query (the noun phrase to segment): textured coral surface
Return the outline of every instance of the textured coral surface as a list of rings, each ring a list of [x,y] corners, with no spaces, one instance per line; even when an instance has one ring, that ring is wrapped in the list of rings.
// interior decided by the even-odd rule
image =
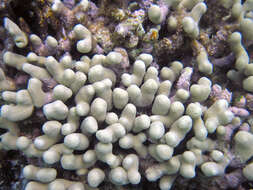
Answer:
[[[252,61],[253,33],[253,0],[244,0],[92,0],[1,0],[0,5],[0,185],[0,190],[59,190],[158,189],[164,190],[175,189],[237,189],[244,190],[253,188],[253,114],[253,65]]]

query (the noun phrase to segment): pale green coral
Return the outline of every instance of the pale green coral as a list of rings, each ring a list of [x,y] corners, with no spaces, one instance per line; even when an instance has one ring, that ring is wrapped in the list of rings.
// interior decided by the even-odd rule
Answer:
[[[253,144],[251,132],[240,128],[233,138],[235,145],[230,145],[232,130],[241,124],[236,115],[240,113],[231,108],[226,94],[216,94],[213,77],[214,65],[210,62],[209,49],[198,42],[201,33],[199,22],[207,8],[206,3],[200,0],[192,1],[184,0],[180,1],[166,1],[165,4],[150,5],[147,16],[155,26],[147,27],[149,32],[135,35],[137,28],[141,28],[145,16],[141,14],[143,10],[129,11],[130,18],[123,19],[115,31],[118,35],[137,40],[129,48],[134,52],[141,52],[143,47],[134,50],[142,36],[143,43],[152,44],[160,39],[159,31],[165,19],[164,15],[168,9],[182,15],[179,17],[173,13],[168,20],[169,32],[187,36],[196,50],[196,57],[188,63],[188,59],[180,61],[173,61],[164,67],[159,67],[159,59],[148,53],[139,53],[130,58],[130,69],[126,61],[127,56],[116,48],[105,55],[93,53],[100,50],[88,26],[78,24],[69,29],[68,40],[76,42],[70,45],[76,45],[77,54],[73,55],[66,51],[63,55],[55,54],[55,51],[47,52],[48,56],[42,56],[40,51],[30,52],[25,56],[8,51],[3,54],[4,67],[12,67],[30,76],[27,86],[14,92],[4,72],[5,68],[0,71],[0,84],[1,96],[4,102],[1,107],[0,128],[7,130],[1,137],[0,148],[7,150],[18,150],[28,157],[42,158],[43,162],[50,166],[44,168],[30,165],[24,168],[23,172],[25,179],[32,180],[27,184],[25,189],[30,190],[34,189],[51,190],[59,189],[80,190],[99,187],[106,180],[118,186],[130,184],[137,185],[146,177],[148,181],[159,181],[159,187],[163,190],[171,188],[176,177],[180,175],[185,178],[194,178],[198,169],[206,176],[222,176],[226,174],[226,168],[232,159],[229,154],[234,147],[236,156],[240,158],[242,163],[247,162],[253,154],[251,146]],[[250,10],[246,5],[251,5],[251,1],[247,1],[242,5],[240,1],[235,5],[223,1],[226,7],[233,7],[232,17],[238,16],[239,28],[243,33],[233,32],[229,37],[228,42],[232,52],[236,55],[235,67],[237,71],[233,70],[239,77],[245,90],[252,92],[252,65],[249,61],[249,56],[242,42],[242,38],[249,39],[252,32],[246,25],[251,25],[251,17],[244,18],[246,12]],[[20,132],[17,122],[26,124],[31,116],[37,117],[38,111],[42,110],[43,115],[47,121],[42,125],[42,134],[29,137]],[[17,46],[23,48],[28,40],[25,33],[5,18],[5,27],[12,36]],[[33,47],[46,47],[50,50],[59,48],[61,41],[51,36],[46,37],[44,43],[36,34],[31,34],[29,38]],[[88,183],[71,181],[57,178],[57,174],[53,164],[57,164],[64,170],[74,171],[78,176]],[[67,9],[62,1],[54,0],[51,7],[55,14]],[[251,181],[251,164],[243,168],[243,175]],[[77,5],[85,12],[89,7],[89,1],[82,1]],[[192,74],[195,67],[203,76]],[[103,163],[106,169],[102,170],[99,162]],[[45,87],[50,81],[54,85]],[[145,175],[140,174],[144,169]]]

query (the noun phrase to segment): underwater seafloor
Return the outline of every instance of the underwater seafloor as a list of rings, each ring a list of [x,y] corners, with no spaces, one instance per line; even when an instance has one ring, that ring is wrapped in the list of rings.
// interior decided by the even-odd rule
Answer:
[[[152,107],[153,101],[161,83],[166,80],[170,81],[172,86],[166,95],[171,103],[177,101],[182,102],[186,109],[189,104],[199,102],[203,111],[200,128],[194,125],[195,119],[187,132],[182,132],[174,127],[174,133],[179,136],[178,145],[173,148],[171,155],[163,159],[160,152],[151,152],[160,144],[170,145],[165,136],[170,130],[170,126],[164,127],[163,138],[152,137],[149,127],[141,129],[134,125],[135,134],[142,132],[147,139],[139,145],[149,153],[139,156],[141,150],[133,148],[125,149],[119,146],[118,141],[125,136],[116,137],[114,132],[110,133],[113,137],[113,153],[119,156],[122,161],[127,154],[135,154],[140,157],[137,166],[141,179],[136,185],[128,179],[119,182],[112,177],[111,170],[122,166],[108,166],[103,155],[92,165],[88,167],[84,166],[76,169],[63,169],[60,163],[46,164],[41,157],[44,152],[56,143],[63,143],[63,136],[43,150],[35,151],[36,156],[27,156],[27,152],[18,147],[15,142],[20,136],[24,136],[34,142],[37,136],[43,135],[42,126],[49,118],[43,114],[42,106],[54,100],[49,98],[43,105],[33,107],[32,113],[23,119],[9,118],[0,112],[0,118],[6,119],[17,124],[20,130],[17,136],[6,138],[5,133],[12,130],[1,120],[0,127],[0,190],[41,190],[48,189],[47,185],[27,187],[28,182],[32,180],[41,183],[40,179],[25,177],[22,173],[23,168],[30,163],[39,167],[51,167],[57,169],[57,178],[86,183],[89,170],[95,167],[104,170],[105,176],[98,187],[84,189],[98,189],[102,190],[127,189],[131,190],[138,189],[152,190],[157,189],[190,190],[199,189],[203,190],[230,189],[246,190],[253,188],[253,176],[245,172],[246,168],[252,173],[251,156],[253,156],[253,121],[252,113],[253,107],[253,67],[251,66],[253,45],[253,0],[138,0],[134,1],[126,0],[89,0],[86,8],[80,7],[80,0],[0,0],[0,67],[2,71],[0,79],[0,93],[10,91],[14,92],[27,88],[29,79],[37,75],[31,72],[22,70],[14,61],[5,60],[6,51],[21,55],[23,59],[29,62],[28,53],[33,52],[42,57],[42,64],[35,61],[35,65],[43,66],[45,57],[52,56],[58,61],[65,56],[71,57],[71,61],[65,68],[83,72],[87,77],[88,84],[92,84],[89,73],[85,68],[72,66],[84,55],[88,57],[81,59],[92,64],[92,57],[97,54],[107,55],[111,52],[116,52],[120,54],[120,61],[119,65],[108,66],[115,74],[116,80],[113,86],[127,90],[130,85],[135,83],[139,86],[149,80],[154,80],[158,86],[155,92],[148,88],[146,93],[141,89],[143,103],[139,103],[135,96],[129,98],[129,102],[137,105],[136,116],[147,115],[155,115]],[[123,73],[134,73],[133,66],[138,56],[143,53],[152,55],[150,74],[144,68],[144,73],[139,75],[138,71],[131,76],[131,84],[125,84],[122,78]],[[73,35],[73,29],[77,24],[81,24],[89,30],[91,35],[90,50],[82,52],[76,50],[77,39]],[[173,155],[178,158],[182,166],[177,171],[171,174],[159,170],[162,174],[154,180],[148,179],[147,169],[155,171],[160,163],[166,165]],[[217,126],[213,133],[205,126],[209,116],[205,114],[214,103],[222,99],[230,105],[220,111],[215,109],[210,115],[214,118]],[[43,92],[50,93],[58,83],[65,84],[51,73],[58,72],[48,69],[51,76],[50,80],[42,80]],[[203,77],[212,83],[200,85],[200,96],[203,90],[204,97],[207,92],[207,97],[193,99],[194,93],[190,91],[191,85],[196,84]],[[85,134],[89,140],[89,148],[94,148],[98,142],[107,143],[91,134]],[[247,145],[241,145],[236,135],[244,130],[250,138],[244,141]],[[22,33],[16,30],[12,31],[5,24],[7,18],[17,24]],[[15,40],[16,36],[29,39],[25,47],[19,48]],[[55,38],[58,44],[53,47],[47,44],[46,39],[49,35]],[[182,156],[185,151],[192,153],[195,161],[186,161]],[[205,163],[212,163],[215,170],[205,171],[201,166]],[[71,108],[76,102],[73,96],[68,98],[64,103]],[[101,131],[111,123],[104,118],[99,123]],[[171,184],[158,184],[167,176],[173,176]],[[218,117],[225,112],[231,114],[231,118],[228,122]],[[13,99],[8,101],[1,95],[1,107],[13,103]],[[120,119],[121,110],[112,106],[109,111],[115,113]],[[85,149],[78,150],[73,148],[73,155],[84,155]],[[171,67],[173,61],[178,61],[182,65],[181,69]],[[222,159],[217,159],[211,153],[215,150],[222,154]],[[231,40],[234,33],[241,36],[241,41]],[[79,123],[90,113],[78,115]],[[198,132],[201,128],[207,134],[202,137]],[[21,106],[17,111],[22,113],[22,104],[15,102],[16,106]],[[32,33],[42,40],[31,40]],[[77,190],[66,185],[62,190]],[[191,17],[192,22],[186,23],[184,17]],[[74,170],[84,169],[79,176]],[[196,135],[199,143],[194,144],[193,139]],[[133,77],[140,78],[140,83],[134,81]],[[184,89],[183,95],[176,92],[180,89]],[[19,115],[14,109],[10,114]],[[154,11],[159,12],[151,12],[151,7],[155,5]],[[68,122],[65,117],[61,122]],[[76,133],[81,133],[77,126]],[[188,174],[188,169],[195,174]],[[109,60],[108,55],[102,58]],[[95,118],[100,116],[91,113]],[[124,134],[128,133],[132,130],[126,130]],[[70,89],[72,84],[66,84]],[[201,6],[207,7],[201,10]],[[162,71],[166,67],[167,71]],[[127,172],[126,168],[122,169]]]

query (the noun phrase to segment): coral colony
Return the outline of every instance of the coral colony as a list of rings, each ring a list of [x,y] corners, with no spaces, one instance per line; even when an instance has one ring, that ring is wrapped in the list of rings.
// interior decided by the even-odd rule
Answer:
[[[162,190],[172,189],[178,180],[190,180],[196,178],[220,180],[224,183],[221,189],[241,187],[242,182],[253,180],[253,164],[250,159],[253,155],[253,118],[250,114],[253,109],[253,64],[250,57],[250,50],[253,41],[253,0],[217,0],[214,6],[210,1],[197,0],[119,1],[102,1],[98,4],[88,0],[72,1],[50,0],[46,1],[34,1],[32,6],[42,5],[44,12],[40,12],[40,27],[49,26],[60,29],[55,36],[42,33],[33,33],[24,19],[14,20],[9,16],[3,18],[1,32],[7,38],[1,53],[0,84],[1,97],[0,128],[4,129],[0,137],[0,147],[4,153],[14,149],[27,159],[20,175],[23,181],[25,190],[72,190],[105,189],[109,183],[113,189],[144,189],[144,183],[154,184]],[[71,173],[68,178],[62,177],[64,172]],[[9,1],[5,1],[2,6],[8,6]],[[217,6],[217,16],[212,15]],[[21,73],[16,78],[15,73]],[[108,23],[108,17],[112,23]]]

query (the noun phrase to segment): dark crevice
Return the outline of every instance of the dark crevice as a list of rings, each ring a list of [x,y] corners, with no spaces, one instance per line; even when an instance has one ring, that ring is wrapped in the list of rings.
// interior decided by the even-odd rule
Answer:
[[[0,128],[0,136],[9,131],[6,130],[8,129],[4,129]]]

